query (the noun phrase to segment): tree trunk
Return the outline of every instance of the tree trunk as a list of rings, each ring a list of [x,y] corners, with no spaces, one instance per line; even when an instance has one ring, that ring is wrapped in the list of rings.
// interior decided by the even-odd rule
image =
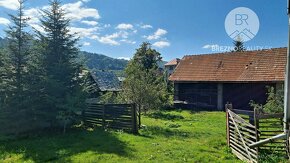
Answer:
[[[141,107],[142,106],[138,105],[138,111],[139,115],[138,113],[139,117],[138,115],[139,121],[139,130],[141,127]]]

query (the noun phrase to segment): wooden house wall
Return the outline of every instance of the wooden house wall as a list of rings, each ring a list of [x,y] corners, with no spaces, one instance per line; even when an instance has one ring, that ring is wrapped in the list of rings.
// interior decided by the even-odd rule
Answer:
[[[232,84],[223,84],[223,103],[226,104],[227,102],[231,102],[235,108],[245,110],[250,110],[254,109],[250,106],[249,102],[252,100],[260,104],[265,104],[265,103],[267,99],[267,86],[271,86],[275,87],[276,85],[272,83],[236,83]]]
[[[187,104],[180,107],[185,107],[189,109],[191,108],[206,109],[213,109],[217,108],[217,84],[203,83],[178,83],[175,87],[175,100],[180,101],[186,101]]]
[[[179,108],[194,109],[214,110],[218,110],[218,97],[222,98],[223,107],[227,102],[231,102],[235,108],[239,109],[248,110],[252,109],[249,104],[250,101],[253,100],[258,103],[265,104],[267,97],[267,90],[266,86],[271,86],[275,87],[277,85],[274,83],[222,83],[222,93],[218,93],[218,83],[175,83],[174,86],[175,87],[174,92],[174,101],[183,101],[187,103],[183,104],[176,104],[175,106]]]

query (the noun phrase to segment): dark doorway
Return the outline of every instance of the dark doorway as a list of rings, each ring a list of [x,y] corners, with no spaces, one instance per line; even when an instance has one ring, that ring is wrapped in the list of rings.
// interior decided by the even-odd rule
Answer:
[[[249,104],[251,100],[255,101],[256,103],[265,104],[267,97],[266,92],[267,94],[267,90],[266,86],[275,86],[274,84],[258,83],[236,83],[232,84],[223,84],[223,101],[225,105],[227,102],[231,102],[233,104],[233,108],[236,109],[251,110],[254,108],[251,108]]]

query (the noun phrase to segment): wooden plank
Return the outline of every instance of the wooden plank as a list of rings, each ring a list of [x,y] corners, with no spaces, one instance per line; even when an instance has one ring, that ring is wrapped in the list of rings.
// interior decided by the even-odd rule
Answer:
[[[238,153],[248,159],[249,159],[248,154],[247,156],[246,152],[240,149],[234,145],[232,144],[230,144],[230,148],[233,149]]]
[[[275,120],[270,120],[270,121],[267,119],[263,119],[265,120],[260,120],[259,123],[284,123],[280,120],[277,120],[273,121]]]
[[[88,120],[86,120],[86,123],[94,124],[95,125],[96,124],[101,125],[103,124],[96,121]]]
[[[230,138],[229,125],[230,125],[229,122],[229,117],[228,108],[226,108],[226,128],[227,142],[228,148],[230,145]]]
[[[232,140],[231,143],[232,143],[236,146],[239,147],[239,148],[244,150],[243,144],[240,144],[241,141],[236,141]],[[253,154],[257,155],[257,151],[248,147],[247,147],[250,153],[251,151],[252,153]]]
[[[275,125],[269,124],[267,125],[260,125],[260,128],[277,128],[281,129],[282,125]]]
[[[284,114],[282,113],[279,113],[275,114],[261,114],[257,115],[257,118],[259,119],[263,119],[278,118],[283,118]]]
[[[241,124],[245,125],[254,129],[255,129],[255,126],[246,121],[239,116],[234,113],[230,111],[229,112],[230,116],[234,124],[238,123]]]
[[[101,122],[102,118],[101,117],[91,116],[85,115],[84,118],[87,119],[91,119],[100,120]]]
[[[254,143],[256,142],[254,141],[249,139],[245,139],[247,145]],[[232,135],[230,135],[230,139],[231,138],[235,140],[239,140],[241,139],[236,139],[238,138]]]
[[[130,122],[133,120],[131,118],[127,118],[115,117],[108,117],[110,118],[106,117],[106,121],[119,121]]]
[[[243,110],[237,109],[232,109],[230,110],[236,114],[248,115],[253,116],[254,114],[254,112],[252,111]]]
[[[253,134],[256,134],[255,130],[252,130],[242,126],[240,126],[238,127],[245,131],[247,131]],[[231,126],[229,127],[233,127],[235,126]]]
[[[117,129],[121,129],[125,130],[132,131],[134,126],[133,122],[135,122],[135,126],[137,125],[133,118],[134,105],[132,104],[98,104],[95,99],[90,99],[88,100],[87,101],[87,107],[83,112],[83,118],[85,123],[95,125]]]
[[[106,106],[111,107],[113,106],[118,107],[126,107],[130,108],[131,106],[131,104],[105,104]]]
[[[91,115],[102,115],[102,113],[100,112],[84,112],[84,114]]]
[[[260,130],[261,134],[264,133],[269,133],[267,132],[273,133],[277,133],[281,132],[282,134],[283,130],[264,130],[262,129]]]
[[[108,114],[117,113],[126,115],[130,115],[131,111],[132,110],[114,110],[106,109],[106,113]]]
[[[234,149],[232,147],[231,149],[233,154],[234,154],[241,160],[247,162],[252,162],[257,163],[257,161],[256,160],[252,160],[252,161],[247,158],[246,157],[242,155]]]
[[[263,146],[263,148],[267,148],[268,146],[268,148],[277,149],[281,149],[282,147],[283,151],[284,149],[286,153],[286,146],[275,146],[265,145],[267,146]]]
[[[240,127],[240,125],[244,125],[244,127],[248,127],[249,129],[253,129],[254,131],[255,127],[250,124],[248,124],[248,122],[237,120],[236,121],[236,123],[238,123]],[[229,121],[230,124],[233,125],[234,125],[234,122],[233,121]]]
[[[246,159],[248,163],[249,162],[253,162],[251,161],[256,160],[254,156],[253,158],[248,156],[245,151],[242,150],[236,146],[232,144],[230,144],[230,148],[236,152],[237,153],[233,153],[237,155],[236,156],[240,159],[242,159],[237,156],[241,156],[245,158],[243,159]]]
[[[136,105],[135,104],[131,104],[132,110],[131,108],[132,112],[131,114],[132,120],[132,132],[135,134],[139,133],[138,132],[137,124],[137,120]]]
[[[250,160],[252,160],[252,158],[248,150],[242,135],[241,134],[238,128],[236,122],[235,124],[235,119],[232,117],[236,114],[234,113],[230,111],[229,110],[229,115],[231,116],[228,116],[232,119],[235,126],[240,137],[244,147],[245,147],[245,149],[248,155]],[[236,117],[238,117],[237,115]]]
[[[263,137],[272,137],[278,135],[274,133],[264,134],[266,133],[261,133],[260,136]]]
[[[240,130],[240,133],[244,136],[246,136],[252,138],[254,140],[256,140],[256,138],[254,134],[252,135],[246,132]],[[232,129],[233,129],[231,125],[230,127]],[[239,127],[240,127],[240,126],[239,125]]]

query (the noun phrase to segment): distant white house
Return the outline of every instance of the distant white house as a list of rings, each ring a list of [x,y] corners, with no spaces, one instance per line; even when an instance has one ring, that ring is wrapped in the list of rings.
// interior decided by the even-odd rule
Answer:
[[[176,58],[168,62],[163,66],[165,66],[165,70],[167,73],[168,78],[171,74],[173,74],[174,71],[178,64],[179,64],[180,60],[179,58]]]

